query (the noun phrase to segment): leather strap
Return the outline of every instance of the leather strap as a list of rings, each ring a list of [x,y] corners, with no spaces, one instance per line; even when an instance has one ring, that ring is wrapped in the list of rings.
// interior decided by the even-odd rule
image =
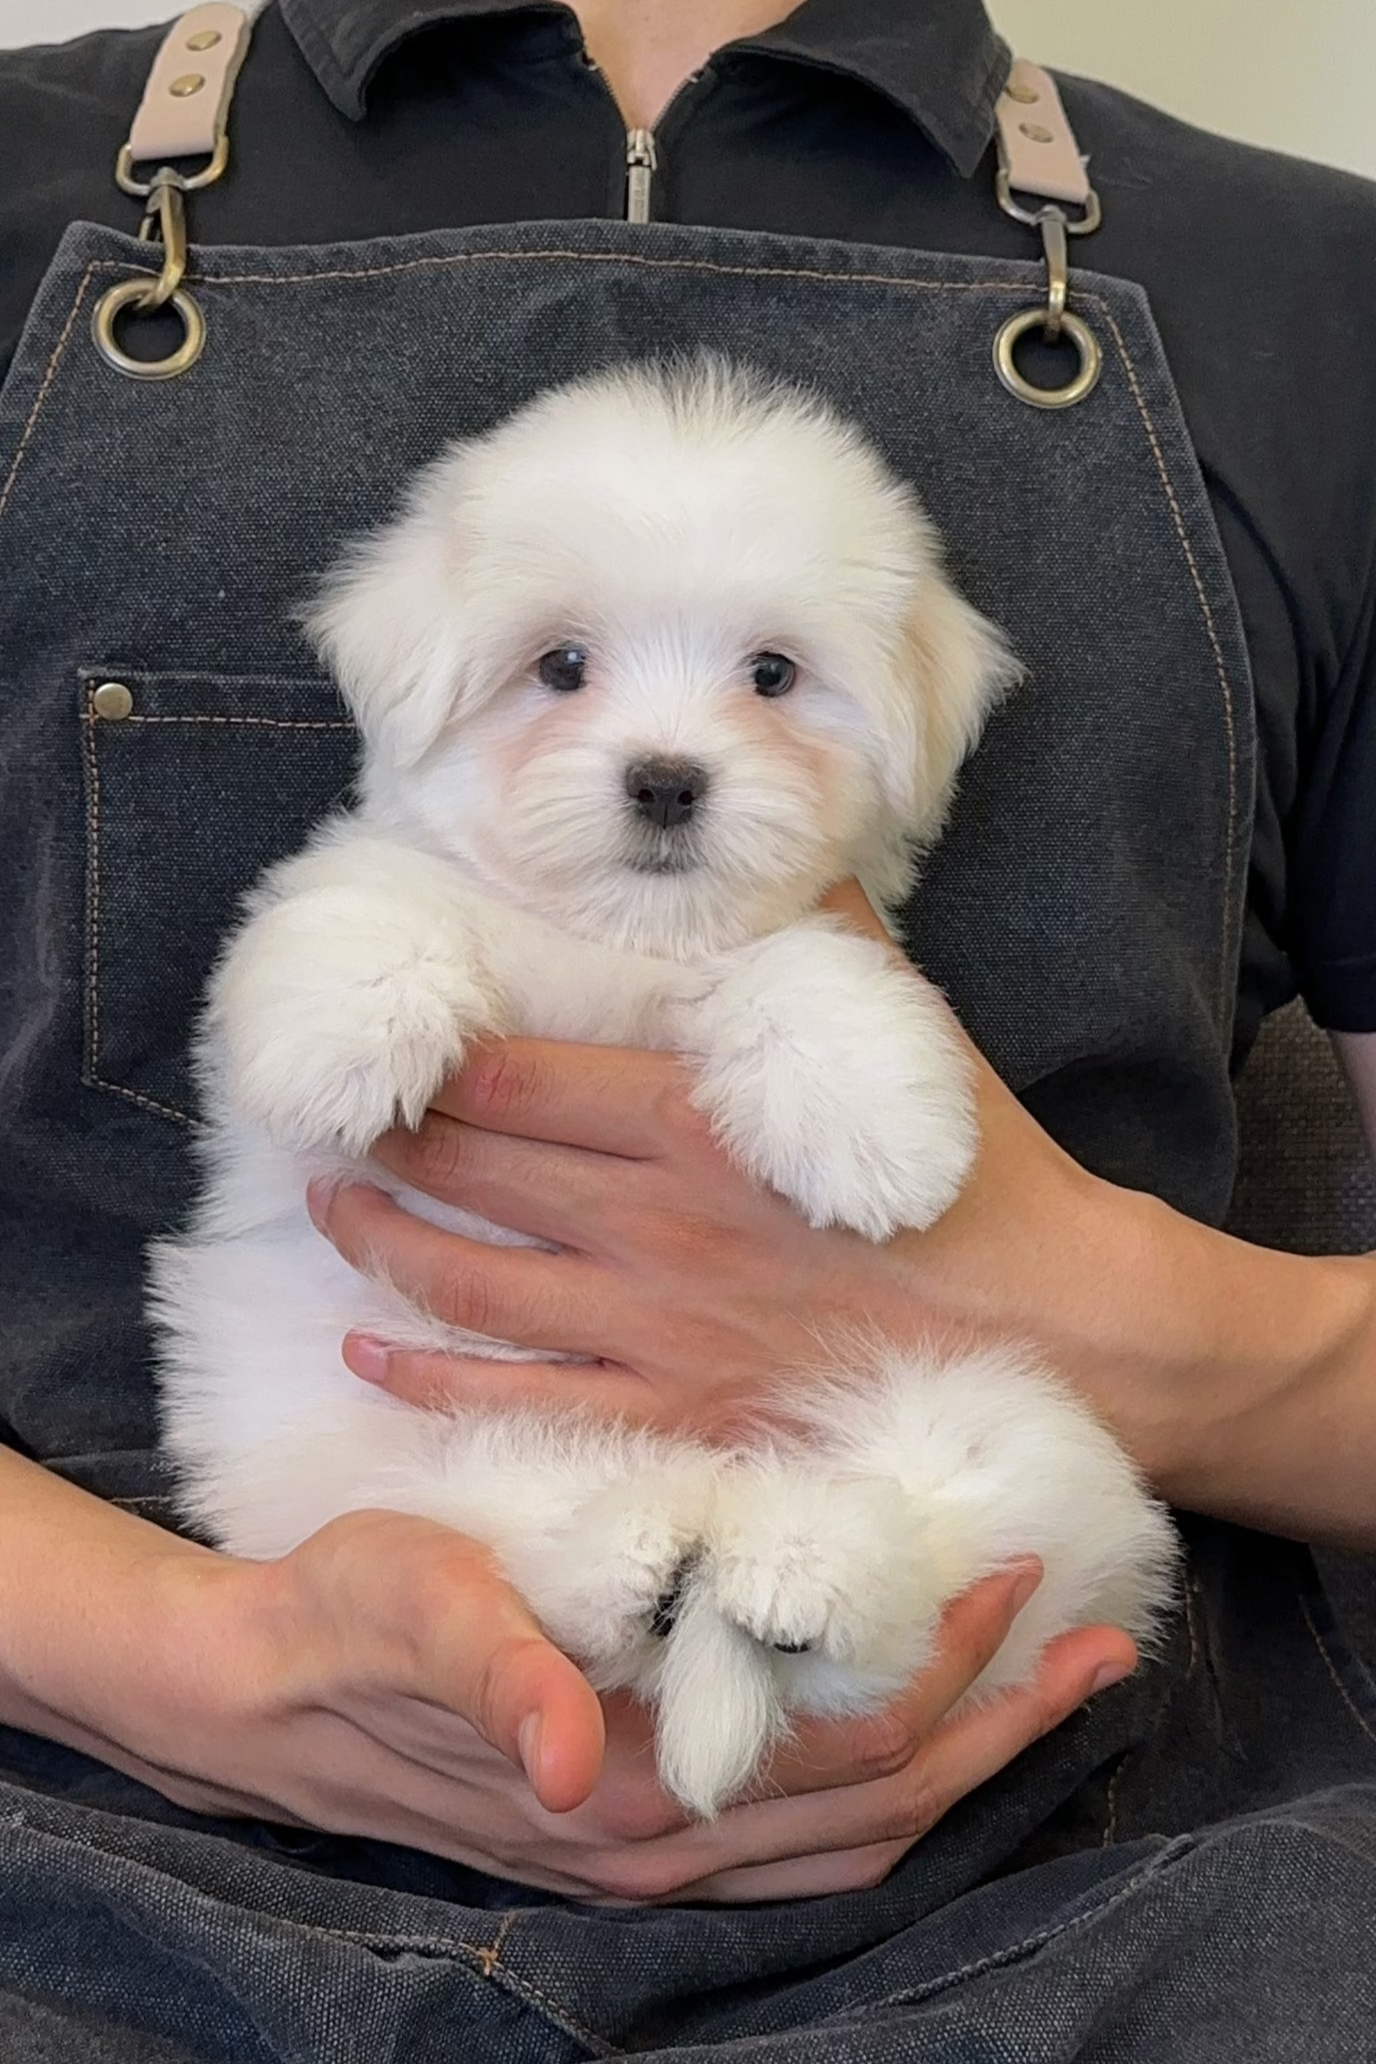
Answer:
[[[157,54],[129,136],[128,151],[131,163],[146,164],[214,154],[224,139],[228,114],[238,72],[249,45],[251,19],[243,9],[214,0],[183,15],[172,26]]]
[[[998,159],[1014,193],[1088,207],[1092,193],[1087,171],[1051,74],[1023,59],[1016,59],[996,107]]]

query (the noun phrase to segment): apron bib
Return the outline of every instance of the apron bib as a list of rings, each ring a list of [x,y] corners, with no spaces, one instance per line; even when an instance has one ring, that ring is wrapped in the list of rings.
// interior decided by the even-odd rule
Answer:
[[[1005,629],[1029,676],[991,723],[907,916],[907,942],[991,1060],[1051,1132],[1093,1170],[1216,1221],[1233,1185],[1234,1120],[1228,1061],[1252,807],[1254,720],[1247,656],[1223,553],[1146,297],[1135,285],[1077,270],[1073,303],[1103,345],[1103,376],[1086,400],[1061,412],[1025,406],[995,378],[990,345],[1004,319],[1044,297],[1039,266],[707,229],[576,220],[302,249],[195,248],[187,281],[206,317],[205,351],[181,378],[123,378],[92,344],[92,308],[110,285],[151,272],[148,245],[89,223],[70,228],[44,282],[0,402],[0,801],[7,902],[0,983],[0,1158],[16,1228],[0,1249],[10,1333],[0,1371],[0,1416],[21,1448],[102,1494],[157,1517],[163,1509],[141,1292],[144,1245],[180,1220],[197,1183],[187,1035],[209,965],[242,891],[350,787],[356,739],[334,689],[293,627],[292,612],[346,539],[390,513],[403,484],[451,437],[480,433],[546,386],[616,361],[706,348],[815,387],[862,426],[923,497],[966,595]],[[1274,1791],[1343,1766],[1352,1748],[1300,1551],[1201,1526],[1189,1604],[1162,1663],[1100,1700],[946,1819],[880,1891],[771,1909],[583,1911],[382,1845],[302,1837],[292,1845],[315,1870],[453,1901],[447,1948],[585,2053],[710,2028],[712,2039],[807,2011],[806,1986],[766,2009],[773,1980],[878,1944],[1009,1864],[1180,1825],[1225,1806],[1241,1780],[1217,1686],[1232,1597],[1251,1595],[1242,1701],[1278,1674],[1313,1697],[1310,1718],[1262,1731],[1248,1768]],[[63,1757],[29,1742],[28,1781]],[[225,1826],[240,1842],[274,1842],[263,1829]]]

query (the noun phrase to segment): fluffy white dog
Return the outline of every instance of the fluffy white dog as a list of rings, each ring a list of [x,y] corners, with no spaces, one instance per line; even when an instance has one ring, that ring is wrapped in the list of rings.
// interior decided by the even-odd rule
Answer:
[[[1024,1681],[1051,1636],[1102,1619],[1146,1638],[1170,1593],[1174,1535],[1115,1443],[1069,1392],[1013,1351],[926,1358],[880,1349],[789,1394],[791,1424],[726,1453],[560,1412],[422,1413],[354,1381],[338,1351],[351,1326],[404,1343],[519,1358],[519,1350],[457,1334],[342,1262],[305,1216],[306,1179],[357,1171],[384,1128],[417,1121],[474,1036],[501,1031],[676,1049],[695,1063],[697,1098],[728,1152],[816,1224],[848,1226],[874,1240],[935,1221],[958,1193],[977,1147],[971,1082],[937,996],[876,943],[812,913],[825,888],[855,873],[888,905],[907,892],[914,853],[938,833],[959,764],[1015,670],[999,637],[954,591],[915,497],[856,432],[815,399],[709,362],[685,369],[618,371],[545,395],[484,438],[452,447],[423,474],[399,520],[357,548],[316,606],[311,625],[353,708],[366,745],[360,801],[258,885],[215,973],[196,1051],[206,1111],[208,1183],[192,1228],[153,1254],[165,1429],[190,1514],[232,1552],[275,1557],[342,1512],[378,1505],[434,1518],[490,1545],[549,1632],[602,1688],[628,1686],[656,1706],[659,1762],[666,1785],[703,1816],[740,1789],[791,1712],[854,1713],[882,1702],[924,1665],[949,1600],[1020,1553],[1040,1555],[1046,1578],[970,1696]],[[367,1174],[421,1217],[496,1242],[520,1238],[407,1190],[371,1165]]]

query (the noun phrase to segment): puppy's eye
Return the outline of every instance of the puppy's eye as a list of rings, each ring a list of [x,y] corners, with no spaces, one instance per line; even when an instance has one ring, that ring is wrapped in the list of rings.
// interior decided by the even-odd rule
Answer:
[[[785,656],[775,652],[764,652],[754,655],[750,662],[750,672],[753,687],[758,694],[772,698],[786,694],[794,684],[797,672],[796,664]]]
[[[583,686],[589,654],[581,646],[570,644],[547,652],[538,660],[536,672],[542,684],[558,693],[573,693]]]

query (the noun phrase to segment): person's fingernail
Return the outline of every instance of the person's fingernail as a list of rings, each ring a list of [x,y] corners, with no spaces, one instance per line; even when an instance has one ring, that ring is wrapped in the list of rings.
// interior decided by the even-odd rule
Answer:
[[[379,1385],[386,1382],[390,1358],[390,1350],[384,1341],[365,1334],[349,1334],[345,1342],[345,1360],[352,1373],[364,1381]]]
[[[542,1719],[540,1713],[532,1712],[521,1722],[518,1732],[518,1744],[521,1761],[528,1779],[534,1787],[537,1782],[539,1769],[542,1727]]]
[[[1019,1577],[1010,1594],[1011,1610],[1015,1616],[1023,1610],[1039,1587],[1042,1580],[1041,1570],[1027,1570]]]
[[[316,1180],[309,1184],[306,1197],[308,1213],[314,1226],[320,1233],[325,1231],[325,1219],[331,1195],[331,1186],[323,1180]]]
[[[1100,1692],[1121,1681],[1131,1674],[1130,1668],[1121,1663],[1106,1663],[1099,1668],[1090,1685],[1090,1695]]]

